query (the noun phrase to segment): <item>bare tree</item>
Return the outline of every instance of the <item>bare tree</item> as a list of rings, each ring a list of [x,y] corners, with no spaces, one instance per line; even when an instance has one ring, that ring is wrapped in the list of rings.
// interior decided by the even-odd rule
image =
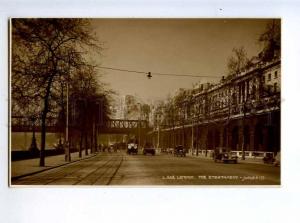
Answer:
[[[183,145],[184,147],[186,143],[185,138],[186,138],[185,125],[187,117],[186,118],[187,112],[187,108],[189,108],[191,103],[190,104],[190,100],[188,98],[189,96],[187,91],[183,89],[181,89],[174,99],[174,104],[176,109],[178,113],[178,120],[182,128]]]
[[[75,105],[75,109],[77,114],[73,119],[73,126],[80,130],[79,155],[81,158],[82,154],[83,143],[85,148],[85,153],[88,154],[88,148],[91,148],[92,151],[95,151],[97,146],[97,137],[99,126],[103,127],[109,119],[110,112],[110,108],[109,104],[112,99],[111,96],[114,92],[108,89],[106,85],[102,83],[100,83],[95,79],[97,71],[94,66],[82,66],[80,70],[76,74],[71,81],[70,96],[71,101]],[[88,143],[88,139],[90,139],[90,143]]]
[[[229,57],[227,64],[228,72],[229,75],[236,75],[239,73],[248,66],[249,66],[251,62],[250,61],[247,57],[247,54],[243,46],[239,48],[233,48],[232,53],[233,51],[233,55]]]
[[[263,50],[260,52],[259,57],[262,61],[270,61],[275,58],[279,58],[281,53],[281,27],[280,20],[272,20],[272,22],[268,23],[266,26],[265,30],[260,36],[258,40],[263,46]]]
[[[83,56],[86,52],[87,48],[100,52],[101,48],[90,30],[89,21],[82,19],[12,19],[12,88],[13,100],[20,102],[26,99],[29,107],[34,102],[38,104],[38,108],[41,118],[41,123],[42,127],[41,136],[40,166],[45,166],[46,118],[56,104],[55,99],[57,94],[56,87],[61,81],[68,81],[72,76],[72,71],[77,69],[86,62]]]
[[[171,141],[169,146],[175,146],[175,128],[177,124],[176,122],[177,118],[176,115],[176,111],[173,98],[169,96],[166,101],[164,108],[164,112],[165,114],[164,119],[163,121],[168,128],[171,127],[172,131],[171,136]]]

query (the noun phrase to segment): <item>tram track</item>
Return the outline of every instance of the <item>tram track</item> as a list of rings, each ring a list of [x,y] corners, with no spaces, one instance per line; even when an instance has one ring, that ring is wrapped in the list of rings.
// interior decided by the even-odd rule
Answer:
[[[86,184],[85,182],[84,185],[93,185],[98,181],[103,178],[103,176],[111,170],[113,169],[114,165],[114,163],[118,163],[119,159],[115,159],[119,157],[120,156],[114,156],[102,165],[78,181],[73,184],[74,185],[78,185],[83,182],[85,181],[89,183]],[[94,175],[95,177],[90,177]],[[101,185],[103,184],[105,183],[101,183]]]
[[[28,176],[15,180],[15,184],[24,185],[57,185],[64,185],[64,181],[66,185],[75,185],[82,184],[82,182],[86,180],[87,182],[82,185],[92,185],[96,183],[100,179],[108,175],[107,173],[111,170],[113,176],[116,172],[114,167],[119,168],[120,160],[123,160],[123,155],[111,154],[99,154],[92,158],[87,160],[70,164],[60,167],[32,175],[33,176]],[[100,182],[101,185],[104,185],[108,182]],[[92,175],[100,176],[93,179]],[[68,183],[68,181],[73,181],[74,180],[75,182]],[[108,176],[110,182],[111,175]]]

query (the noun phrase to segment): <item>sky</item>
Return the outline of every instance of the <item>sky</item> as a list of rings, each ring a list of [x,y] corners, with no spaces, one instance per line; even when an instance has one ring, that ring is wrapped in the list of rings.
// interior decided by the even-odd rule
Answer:
[[[145,102],[156,100],[165,99],[168,95],[173,93],[180,88],[192,88],[193,84],[199,82],[203,83],[208,82],[218,82],[224,74],[225,76],[227,70],[226,66],[228,58],[232,55],[232,48],[244,46],[248,57],[256,56],[262,47],[258,42],[259,35],[265,30],[265,26],[271,20],[265,19],[94,19],[92,22],[92,27],[104,48],[102,54],[93,58],[97,64],[107,67],[148,72],[201,75],[208,76],[219,76],[220,78],[201,78],[166,76],[159,76],[153,75],[152,79],[148,79],[145,74],[130,73],[104,69],[100,69],[101,76],[99,80],[106,83],[120,95],[135,95]]]

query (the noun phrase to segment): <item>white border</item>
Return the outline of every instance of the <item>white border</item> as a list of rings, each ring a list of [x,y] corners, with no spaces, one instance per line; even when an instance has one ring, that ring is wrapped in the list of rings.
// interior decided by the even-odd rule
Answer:
[[[0,13],[1,45],[0,70],[3,78],[0,84],[1,137],[0,142],[0,211],[1,221],[9,223],[62,222],[187,222],[254,222],[300,222],[299,209],[299,166],[300,158],[299,129],[299,117],[300,75],[298,70],[300,58],[300,18],[299,13],[300,5],[295,1],[224,1],[196,1],[189,0],[183,1],[162,1],[154,0],[140,1],[104,0],[98,3],[93,0],[80,1],[54,0],[50,1],[32,0],[28,1],[16,0],[0,0]],[[7,106],[8,92],[8,64],[7,27],[9,17],[154,17],[167,18],[178,17],[182,18],[187,17],[282,17],[282,23],[282,111],[282,188],[206,188],[202,187],[172,188],[97,188],[8,188],[8,145],[7,126],[8,110]]]

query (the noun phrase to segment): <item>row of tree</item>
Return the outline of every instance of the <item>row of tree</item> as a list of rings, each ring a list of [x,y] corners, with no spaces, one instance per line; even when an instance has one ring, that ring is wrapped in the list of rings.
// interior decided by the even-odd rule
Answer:
[[[11,19],[11,82],[12,104],[12,114],[16,114],[30,117],[34,116],[41,120],[41,133],[40,166],[45,166],[46,121],[48,117],[58,117],[58,124],[62,132],[66,124],[67,99],[70,106],[69,113],[74,123],[81,126],[80,147],[81,149],[83,138],[88,145],[88,135],[94,136],[89,127],[97,120],[96,112],[101,113],[103,121],[108,120],[109,110],[109,103],[111,91],[107,90],[105,85],[97,82],[97,68],[88,57],[93,53],[97,55],[101,54],[102,49],[102,45],[97,38],[92,32],[89,20],[83,19]],[[101,111],[94,108],[101,103]],[[92,110],[95,115],[90,116]]]

